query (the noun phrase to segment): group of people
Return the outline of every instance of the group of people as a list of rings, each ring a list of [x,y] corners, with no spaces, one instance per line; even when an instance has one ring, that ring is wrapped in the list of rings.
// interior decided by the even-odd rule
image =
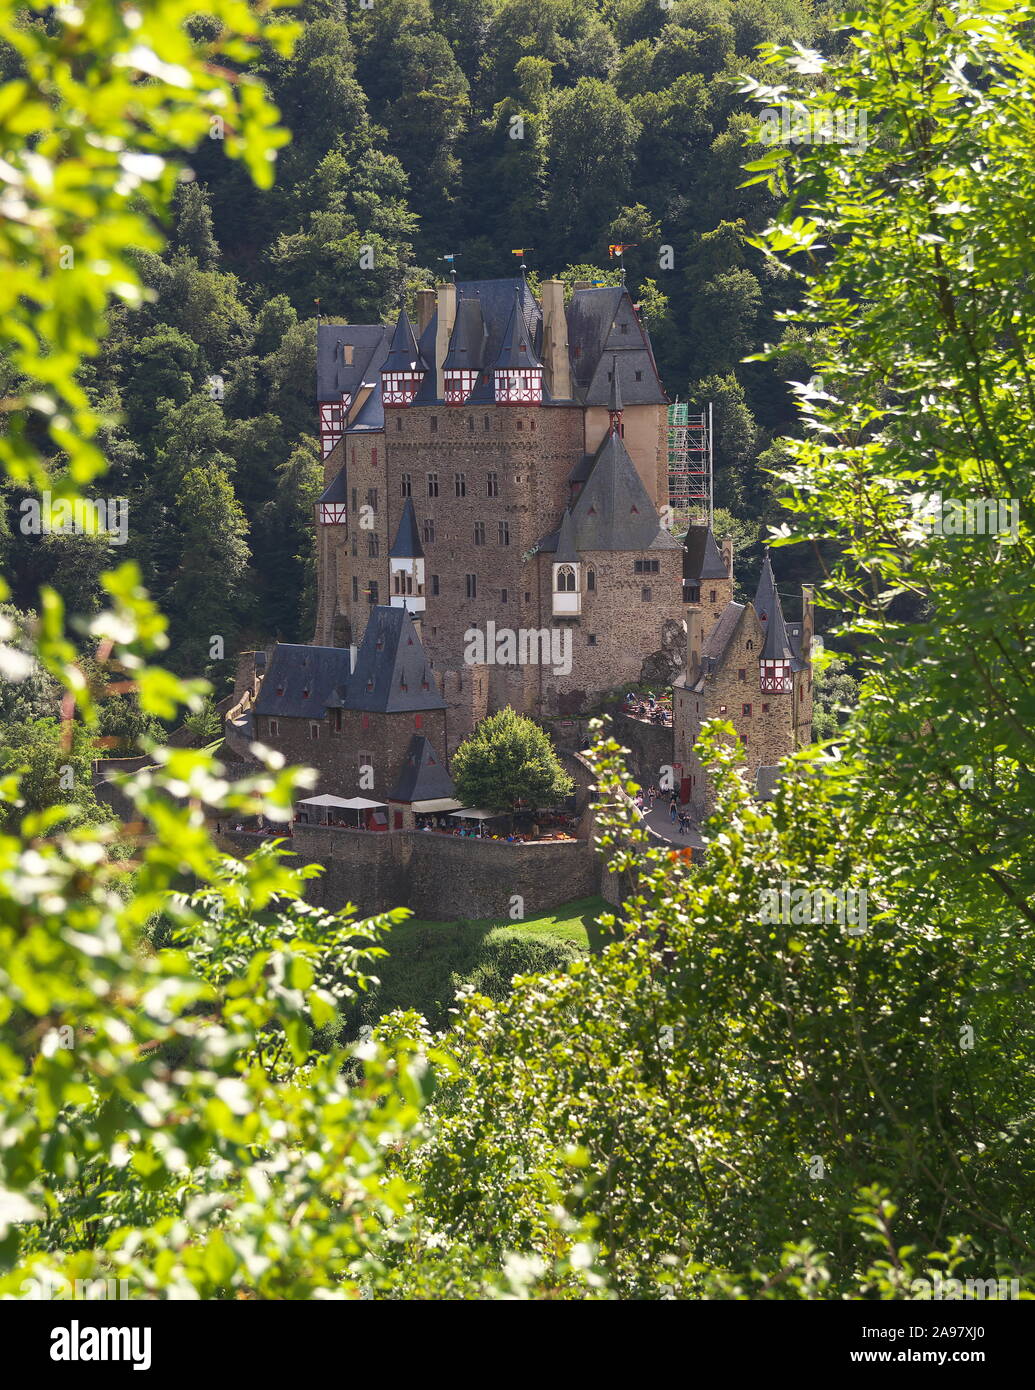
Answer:
[[[625,697],[624,712],[629,716],[660,725],[668,725],[672,723],[672,712],[670,706],[661,702],[651,693],[644,699],[631,693]]]
[[[686,835],[691,827],[691,817],[688,811],[680,810],[677,792],[673,790],[670,797],[669,809],[671,822],[678,825],[680,835]],[[661,794],[657,786],[653,784],[644,791],[638,792],[633,802],[642,815],[646,816],[653,812],[656,801]]]

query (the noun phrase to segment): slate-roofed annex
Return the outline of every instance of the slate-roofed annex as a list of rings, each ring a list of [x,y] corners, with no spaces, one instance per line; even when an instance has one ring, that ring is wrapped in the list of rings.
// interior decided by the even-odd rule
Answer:
[[[357,654],[355,670],[348,683],[346,709],[387,713],[446,709],[446,704],[438,692],[434,676],[418,632],[406,608],[380,605],[373,608]]]
[[[344,394],[354,398],[361,385],[374,379],[380,372],[389,347],[393,329],[386,325],[372,325],[320,324],[317,335],[317,400],[321,402],[339,401]]]
[[[347,648],[278,643],[274,649],[255,704],[255,713],[265,716],[291,718],[323,718],[329,708],[342,707],[350,675],[350,654]]]
[[[398,778],[388,795],[389,800],[407,803],[453,798],[455,794],[454,784],[448,773],[444,760],[440,757],[430,741],[425,735],[415,734],[411,741]]]
[[[688,529],[684,544],[685,550],[684,575],[689,582],[697,583],[702,580],[728,578],[727,569],[710,526],[704,525],[691,525]]]
[[[576,548],[580,551],[641,551],[653,548],[679,548],[679,542],[660,526],[658,515],[618,432],[613,429],[602,442],[589,475],[572,508]]]

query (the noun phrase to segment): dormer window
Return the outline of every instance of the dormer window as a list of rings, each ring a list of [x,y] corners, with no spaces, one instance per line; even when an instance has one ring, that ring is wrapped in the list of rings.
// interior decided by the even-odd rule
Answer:
[[[495,399],[498,404],[541,404],[543,373],[540,367],[522,367],[495,371]]]
[[[449,370],[444,373],[444,399],[447,404],[464,404],[476,386],[479,374],[477,370]]]

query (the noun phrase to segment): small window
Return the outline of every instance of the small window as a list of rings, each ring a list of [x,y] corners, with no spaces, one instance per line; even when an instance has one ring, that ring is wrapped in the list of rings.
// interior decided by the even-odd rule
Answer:
[[[507,604],[509,596],[508,591],[506,588],[500,590],[500,599],[502,604]]]
[[[379,548],[379,538],[374,532],[368,535],[368,558],[379,558],[380,551]]]
[[[652,602],[652,590],[650,586],[643,586],[641,589],[641,601],[647,603]]]
[[[352,511],[355,513],[358,509],[358,491],[356,487],[351,488],[351,497]]]
[[[642,382],[642,371],[635,371],[635,382]]]
[[[510,546],[510,530],[508,521],[500,521],[498,524],[498,539],[500,545]]]
[[[524,595],[524,601],[527,605],[531,600],[531,596],[530,592],[526,591]]]
[[[397,432],[402,430],[402,420],[401,416],[397,416],[395,422]]]
[[[718,712],[720,716],[727,714],[727,705],[720,705]]]
[[[371,465],[375,467],[377,466],[378,458],[378,452],[376,446],[371,449]]]
[[[365,730],[369,729],[369,714],[365,713],[362,716],[362,729]]]
[[[623,322],[619,325],[620,333],[624,335],[628,333],[628,323]]]
[[[749,703],[742,705],[742,715],[746,717],[751,717],[752,713],[752,705]]]
[[[748,640],[746,643],[746,650],[751,651],[753,650],[753,640]]]
[[[437,472],[435,473],[428,473],[427,478],[427,493],[428,497],[437,497],[439,494],[439,481]]]
[[[466,596],[468,600],[474,600],[477,596],[477,580],[475,575],[470,573],[465,575],[465,586]]]
[[[431,576],[431,592],[432,596],[438,596],[440,592],[440,582],[439,577],[436,573]]]
[[[738,668],[738,681],[746,681],[746,668]]]
[[[354,602],[358,602],[359,595],[358,590],[358,577],[352,577],[352,598]]]
[[[761,706],[761,711],[764,715],[769,712],[769,702],[763,702]]]
[[[717,592],[714,588],[710,592],[710,601],[713,605],[717,600]]]
[[[376,606],[379,602],[379,590],[378,581],[374,580],[369,580],[369,601],[372,606]]]
[[[353,361],[353,354],[354,348],[352,344],[343,344],[343,360],[345,365],[352,365]]]
[[[319,739],[320,733],[320,727],[318,723],[312,722],[314,723],[310,723],[310,736],[311,740],[316,741]]]
[[[494,472],[487,473],[487,490],[486,495],[489,497],[498,497],[499,493],[498,484],[498,474]]]
[[[334,709],[333,722],[333,731],[341,734],[343,726],[343,712],[340,707]]]
[[[461,498],[466,496],[466,476],[464,472],[459,472],[454,475],[454,479],[455,497]]]
[[[268,725],[270,736],[279,736],[279,721],[275,719],[270,719]]]
[[[597,646],[597,634],[591,633],[587,638],[589,646]]]
[[[485,523],[481,521],[474,522],[474,541],[475,545],[485,545]]]
[[[402,473],[402,495],[404,498],[412,496],[412,475],[409,473]]]
[[[438,416],[430,416],[430,432],[434,433],[438,431]]]
[[[468,426],[469,432],[474,432],[475,426],[474,416],[468,416]]]
[[[587,590],[591,592],[595,592],[595,570],[591,568],[587,572]]]
[[[424,543],[434,543],[435,539],[435,524],[433,519],[425,519],[422,529],[423,539]]]
[[[421,730],[423,722],[422,714],[416,713],[414,719],[414,726],[416,730]]]

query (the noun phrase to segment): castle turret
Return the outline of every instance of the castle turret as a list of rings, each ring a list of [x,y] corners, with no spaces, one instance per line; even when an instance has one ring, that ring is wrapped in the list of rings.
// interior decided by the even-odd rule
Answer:
[[[793,655],[777,590],[768,551],[764,555],[762,571],[754,602],[756,613],[765,633],[765,640],[759,662],[760,676],[760,688],[763,693],[789,693],[792,689],[792,665]]]
[[[495,385],[495,403],[500,404],[541,404],[543,397],[543,365],[535,350],[522,307],[520,289],[515,289],[513,306],[493,369]]]
[[[389,553],[389,558],[392,589],[390,606],[405,608],[412,614],[422,613],[426,608],[425,589],[425,564],[423,547],[419,536],[412,498],[406,497],[397,531]]]
[[[387,357],[382,368],[383,405],[406,405],[414,398],[428,367],[421,357],[409,318],[404,304],[401,309]]]

